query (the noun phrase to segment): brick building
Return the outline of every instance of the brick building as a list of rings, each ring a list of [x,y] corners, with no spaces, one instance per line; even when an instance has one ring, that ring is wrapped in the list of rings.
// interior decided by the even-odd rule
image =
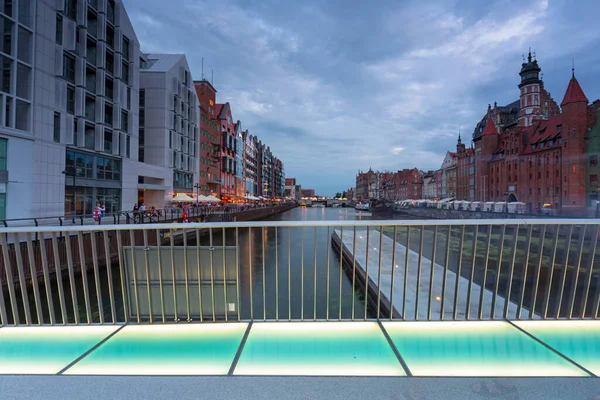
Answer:
[[[573,72],[559,110],[549,93],[545,91],[537,60],[532,60],[531,53],[521,69],[520,100],[500,109],[495,104],[494,109],[488,108],[488,113],[476,128],[473,137],[476,161],[475,176],[475,199],[482,201],[519,201],[527,204],[530,212],[549,204],[557,213],[580,214],[586,210],[586,178],[585,135],[596,122],[596,111],[600,106],[599,100],[590,105]]]
[[[220,189],[221,176],[220,159],[221,137],[219,130],[219,126],[215,120],[217,116],[215,113],[216,95],[217,91],[206,79],[199,81],[194,81],[196,92],[200,102],[200,124],[199,169],[199,186],[198,191],[204,195],[216,194],[220,197],[221,193]]]
[[[442,178],[442,189],[441,197],[443,198],[456,197],[456,183],[457,165],[458,159],[456,153],[452,152],[447,152],[441,166]]]
[[[236,178],[236,173],[235,169],[237,142],[236,137],[236,123],[233,122],[231,108],[229,103],[217,104],[215,110],[215,121],[220,129],[221,143],[221,193],[224,201],[235,198],[236,194],[235,186]]]
[[[600,200],[600,187],[599,183],[600,171],[600,166],[599,162],[600,156],[600,111],[598,106],[596,105],[597,112],[595,126],[586,134],[586,146],[587,190],[586,188],[587,196],[587,206],[595,211],[598,206],[597,202]]]
[[[315,197],[315,190],[313,189],[301,189],[301,197],[304,198],[310,198]]]
[[[357,201],[367,201],[371,199],[370,194],[372,194],[374,188],[377,182],[377,174],[370,168],[366,173],[359,172],[356,178],[356,188],[355,195]]]
[[[473,201],[475,198],[475,161],[473,148],[467,148],[461,140],[460,133],[459,135],[456,156],[456,193],[455,197],[459,200]]]

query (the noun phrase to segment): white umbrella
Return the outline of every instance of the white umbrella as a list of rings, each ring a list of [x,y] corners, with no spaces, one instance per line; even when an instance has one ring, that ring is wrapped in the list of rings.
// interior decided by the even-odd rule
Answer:
[[[221,200],[211,195],[212,196],[208,196],[205,201],[210,202],[220,202]]]
[[[185,202],[194,202],[194,199],[184,194],[182,194],[173,198],[172,201]]]
[[[198,197],[198,201],[201,202],[205,202],[209,201],[207,196],[201,195],[199,196]]]

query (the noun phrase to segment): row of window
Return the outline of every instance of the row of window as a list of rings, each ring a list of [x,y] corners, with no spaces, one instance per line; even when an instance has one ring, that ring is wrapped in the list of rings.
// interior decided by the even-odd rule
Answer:
[[[193,174],[181,172],[179,171],[175,171],[173,177],[173,186],[179,188],[193,189]]]
[[[121,181],[121,161],[116,159],[68,150],[66,153],[66,161],[65,174],[77,178],[95,179],[117,181]],[[65,184],[69,185],[69,181]]]

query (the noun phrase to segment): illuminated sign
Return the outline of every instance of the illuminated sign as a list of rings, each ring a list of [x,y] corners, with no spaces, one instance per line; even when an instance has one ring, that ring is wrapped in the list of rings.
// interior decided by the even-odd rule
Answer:
[[[212,106],[214,105],[214,102],[211,100],[209,100],[209,105]]]

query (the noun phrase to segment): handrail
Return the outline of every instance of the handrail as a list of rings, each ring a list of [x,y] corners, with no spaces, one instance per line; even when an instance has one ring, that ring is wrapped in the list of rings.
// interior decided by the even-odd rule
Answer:
[[[348,221],[258,221],[228,222],[186,223],[184,228],[250,228],[263,227],[267,228],[282,227],[357,227],[382,226],[386,227],[401,226],[451,226],[520,225],[600,225],[600,220],[596,219],[475,219],[462,219],[460,220],[370,220]],[[35,227],[29,226],[0,228],[0,233],[52,232],[58,231],[69,232],[109,231],[142,230],[140,229],[168,230],[173,228],[173,223],[164,223],[147,226],[137,224],[105,225],[65,226],[43,226]]]

